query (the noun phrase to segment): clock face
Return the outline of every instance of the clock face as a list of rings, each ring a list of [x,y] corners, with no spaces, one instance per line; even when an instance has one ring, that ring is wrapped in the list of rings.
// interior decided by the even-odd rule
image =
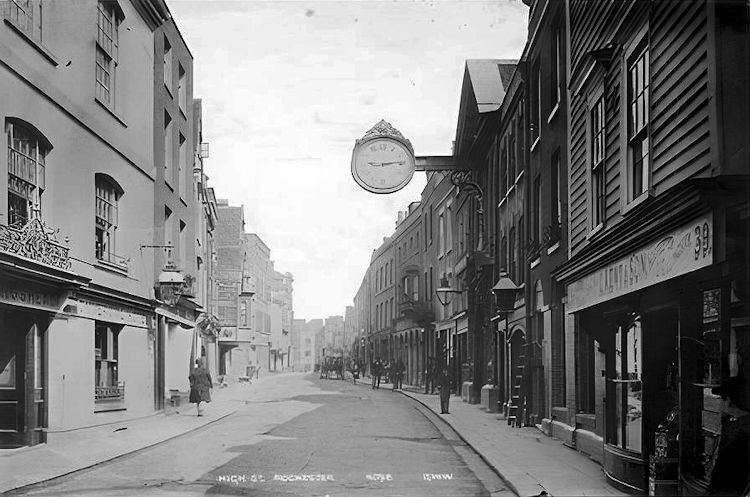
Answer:
[[[352,173],[356,181],[366,190],[377,193],[391,193],[404,187],[410,180],[413,175],[415,167],[413,155],[406,146],[394,139],[386,138],[377,138],[358,145],[355,149],[352,164]]]

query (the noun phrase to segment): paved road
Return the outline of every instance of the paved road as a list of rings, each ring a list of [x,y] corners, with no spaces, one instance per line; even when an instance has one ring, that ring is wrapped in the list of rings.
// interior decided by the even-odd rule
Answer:
[[[320,380],[313,376],[279,375],[270,381],[248,386],[236,400],[242,406],[237,413],[219,422],[165,443],[41,486],[26,489],[21,495],[173,495],[332,496],[512,496],[499,479],[445,424],[419,404],[399,394],[335,380]]]

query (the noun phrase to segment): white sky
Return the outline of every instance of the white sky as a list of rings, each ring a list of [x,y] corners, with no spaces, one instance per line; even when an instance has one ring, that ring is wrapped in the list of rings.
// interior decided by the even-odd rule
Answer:
[[[424,173],[416,173],[408,187],[391,195],[375,195],[362,190],[351,177],[350,167],[353,142],[383,117],[410,139],[417,155],[450,155],[456,127],[460,89],[465,59],[482,58],[514,59],[520,57],[526,37],[528,9],[520,0],[462,1],[325,1],[169,0],[170,9],[194,57],[194,97],[203,99],[204,139],[211,144],[206,168],[218,198],[228,198],[231,205],[245,205],[246,231],[258,233],[269,247],[277,270],[294,274],[294,309],[296,318],[315,319],[343,313],[352,302],[374,250],[394,229],[397,212],[419,197],[425,182]]]

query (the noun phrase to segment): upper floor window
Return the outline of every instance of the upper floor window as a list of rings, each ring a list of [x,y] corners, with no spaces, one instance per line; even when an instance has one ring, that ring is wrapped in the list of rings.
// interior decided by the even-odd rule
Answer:
[[[501,240],[500,253],[500,271],[506,271],[508,267],[508,261],[507,240],[506,236],[502,236]]]
[[[172,49],[171,45],[165,35],[163,42],[163,79],[165,87],[171,92],[172,90],[172,81],[173,77],[172,62]]]
[[[187,115],[187,74],[185,70],[181,64],[178,64],[178,104],[180,109],[184,115]]]
[[[541,218],[543,209],[542,207],[541,184],[541,177],[537,176],[534,181],[533,197],[532,201],[534,202],[533,207],[533,239],[537,242],[541,242],[543,235],[543,226]]]
[[[560,156],[560,152],[558,149],[552,157],[551,172],[551,207],[552,211],[551,216],[551,234],[553,242],[559,239],[559,231],[562,224],[562,174]]]
[[[6,128],[8,148],[8,224],[14,226],[25,225],[30,219],[41,217],[41,196],[45,188],[45,162],[46,156],[51,149],[50,143],[33,128],[14,121],[6,121]]]
[[[122,191],[112,180],[105,175],[97,174],[95,178],[95,255],[98,260],[120,264],[122,260],[116,256],[116,233],[118,222],[118,204]]]
[[[530,103],[531,107],[531,120],[530,127],[532,143],[532,148],[535,141],[540,137],[541,113],[541,78],[539,61],[537,60],[532,67],[531,94],[531,99]]]
[[[5,18],[9,20],[12,24],[25,33],[34,40],[41,41],[42,35],[42,5],[41,0],[7,0],[1,3],[0,7]]]
[[[448,204],[445,213],[445,224],[446,238],[445,249],[447,253],[453,249],[453,242],[452,229],[453,225],[452,214],[452,204]]]
[[[628,116],[627,120],[628,156],[627,160],[628,170],[628,201],[632,201],[649,190],[651,169],[650,158],[650,131],[649,126],[650,118],[649,79],[649,53],[647,44],[638,47],[628,60],[627,83],[627,108]]]
[[[165,181],[171,184],[173,181],[173,134],[172,118],[166,110],[164,112],[164,157]]]
[[[445,232],[446,230],[444,213],[441,211],[439,214],[439,234],[438,251],[440,257],[445,253]]]
[[[561,58],[561,44],[562,32],[559,27],[554,30],[551,40],[551,46],[550,61],[551,65],[550,70],[550,87],[551,115],[556,109],[560,102],[561,96],[560,83],[561,85],[561,70],[560,66]]]
[[[605,115],[604,98],[601,94],[594,102],[590,109],[590,141],[591,147],[590,176],[591,180],[590,187],[591,223],[591,228],[595,228],[604,222],[605,176]]]
[[[98,3],[97,22],[96,65],[96,97],[103,103],[111,107],[115,104],[114,94],[115,90],[115,73],[118,57],[118,28],[123,16],[115,1],[100,0]]]
[[[517,276],[518,251],[517,247],[516,238],[516,233],[515,228],[511,228],[509,236],[509,270],[509,274],[513,281],[518,281]]]
[[[517,241],[519,255],[518,259],[522,265],[519,269],[518,274],[518,280],[513,280],[520,284],[525,282],[525,244],[523,243],[524,231],[524,219],[522,215],[518,222],[518,243]]]
[[[506,141],[507,140],[503,139],[501,144],[499,156],[500,182],[500,196],[504,197],[506,192],[509,188],[507,172],[507,156]]]

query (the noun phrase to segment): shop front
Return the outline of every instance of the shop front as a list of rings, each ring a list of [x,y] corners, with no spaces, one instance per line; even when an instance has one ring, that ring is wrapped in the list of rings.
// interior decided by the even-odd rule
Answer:
[[[67,248],[57,243],[37,218],[22,227],[0,226],[0,448],[13,448],[45,442],[48,419],[48,331],[57,314],[62,311],[63,304],[71,291],[86,284],[88,280],[71,272]]]
[[[732,376],[738,377],[740,357],[750,358],[747,329],[747,307],[737,288],[746,287],[747,262],[741,258],[733,259],[727,245],[734,238],[747,236],[746,229],[713,211],[704,212],[690,220],[650,238],[642,237],[645,243],[567,285],[567,312],[573,315],[577,329],[593,338],[604,358],[603,377],[594,379],[603,395],[600,403],[603,425],[599,430],[603,440],[603,468],[610,483],[626,492],[657,495],[677,495],[681,481],[692,480],[691,472],[698,472],[703,483],[695,494],[705,494],[709,489],[711,460],[715,465],[722,423],[721,400],[715,389]]]

